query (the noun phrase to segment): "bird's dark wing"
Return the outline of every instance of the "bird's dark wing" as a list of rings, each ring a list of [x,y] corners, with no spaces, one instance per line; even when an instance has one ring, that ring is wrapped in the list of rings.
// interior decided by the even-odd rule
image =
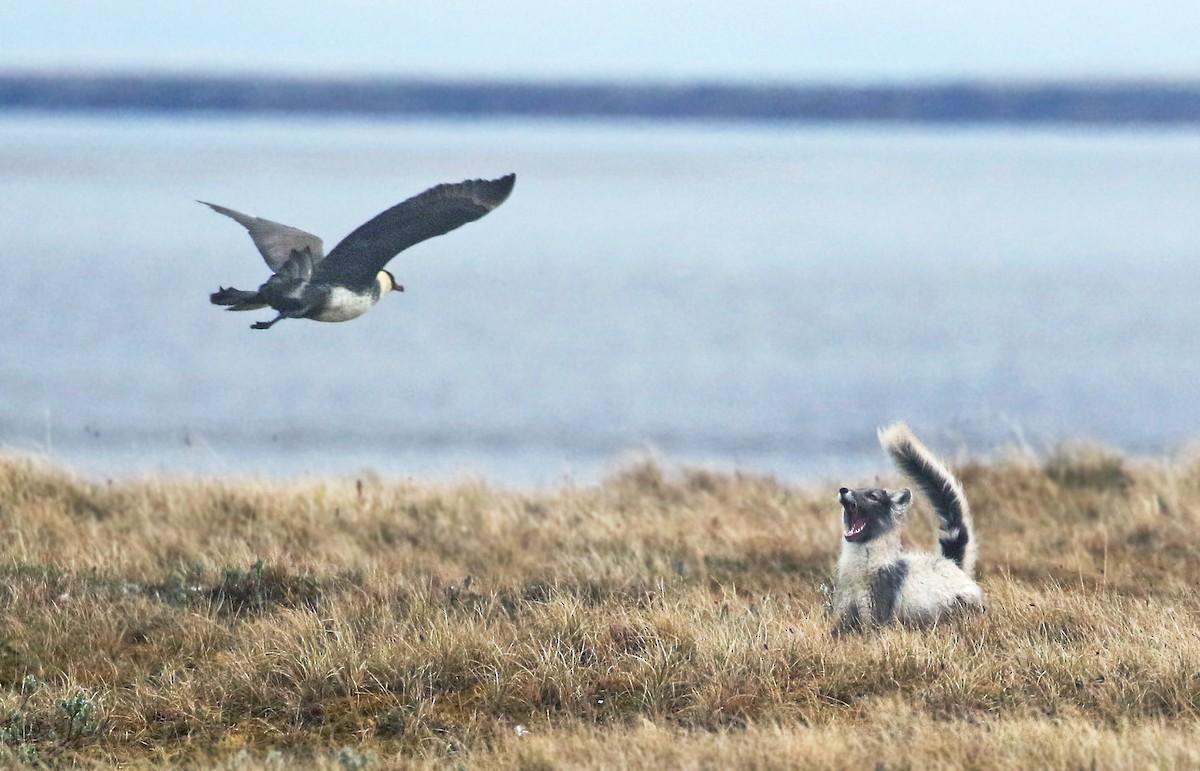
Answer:
[[[244,214],[222,206],[198,200],[215,211],[233,219],[246,228],[259,251],[272,271],[277,272],[291,257],[293,253],[308,250],[314,263],[319,262],[324,254],[322,240],[316,236],[302,230],[250,215]]]
[[[298,280],[303,283],[309,282],[313,275],[315,262],[310,248],[306,247],[303,249],[293,250],[289,258],[275,273],[277,278],[288,280]]]
[[[494,180],[477,179],[438,185],[383,212],[359,227],[334,247],[317,268],[314,281],[336,283],[348,286],[367,286],[373,283],[377,274],[399,252],[422,241],[445,233],[480,218],[505,201],[513,189],[516,175],[510,174]]]

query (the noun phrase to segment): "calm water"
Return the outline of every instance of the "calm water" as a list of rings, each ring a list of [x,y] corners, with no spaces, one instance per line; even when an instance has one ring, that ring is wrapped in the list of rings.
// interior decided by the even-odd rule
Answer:
[[[1065,438],[1093,438],[1138,453],[1169,452],[1200,435],[1200,269],[1200,136],[1191,133],[739,127],[622,124],[99,119],[0,117],[0,446],[50,453],[92,473],[346,474],[369,468],[387,476],[479,474],[511,486],[594,479],[626,452],[652,449],[668,460],[774,473],[787,478],[871,474],[886,468],[874,441],[875,426],[902,417],[949,455],[1023,440],[1041,448]],[[287,321],[264,333],[247,327],[272,313],[225,314],[206,301],[217,285],[256,286],[267,274],[243,229],[192,201],[207,199],[311,230],[331,245],[368,216],[433,183],[517,171],[518,184],[510,201],[478,223],[414,248],[391,264],[406,289],[350,324]]]

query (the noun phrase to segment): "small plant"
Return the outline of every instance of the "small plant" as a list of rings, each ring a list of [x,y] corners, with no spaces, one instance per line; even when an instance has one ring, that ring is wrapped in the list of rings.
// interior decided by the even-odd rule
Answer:
[[[346,771],[359,771],[367,768],[375,763],[376,757],[374,753],[367,751],[360,752],[350,747],[343,747],[338,753],[336,757],[339,766]]]
[[[33,707],[33,698],[42,685],[36,676],[29,674],[22,681],[21,698],[16,707],[0,718],[0,743],[14,750],[19,761],[35,766],[69,749],[73,749],[102,734],[105,726],[95,695],[82,688],[76,690],[67,698],[59,702],[53,714],[48,714]]]
[[[37,763],[37,748],[32,739],[33,720],[28,709],[29,702],[33,694],[40,684],[36,676],[29,674],[22,680],[21,691],[21,698],[16,707],[10,711],[0,719],[0,743],[16,750],[18,757],[23,763]]]
[[[67,699],[59,702],[59,722],[65,724],[60,740],[65,745],[72,745],[83,739],[97,736],[101,733],[103,725],[94,695],[83,689],[78,689]]]
[[[831,584],[827,582],[823,582],[819,585],[818,590],[822,599],[822,606],[827,617],[833,614],[833,588]]]
[[[321,589],[316,579],[308,575],[290,575],[286,569],[265,566],[263,560],[259,559],[246,571],[226,567],[222,581],[207,593],[223,614],[262,613],[274,607],[301,607],[313,609],[320,603]]]

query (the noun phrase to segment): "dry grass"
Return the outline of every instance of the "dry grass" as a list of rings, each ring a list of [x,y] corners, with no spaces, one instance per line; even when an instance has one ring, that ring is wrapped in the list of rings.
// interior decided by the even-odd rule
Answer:
[[[510,768],[579,767],[1070,767],[1197,766],[1200,748],[1200,464],[1128,462],[1101,450],[1073,448],[1042,462],[1023,457],[961,470],[981,536],[979,564],[992,609],[924,633],[896,629],[839,642],[829,638],[824,603],[840,535],[833,487],[797,491],[767,478],[631,466],[599,485],[531,494],[499,492],[478,483],[434,485],[349,479],[273,483],[243,480],[91,482],[26,457],[0,459],[0,762],[337,768],[458,765]]]

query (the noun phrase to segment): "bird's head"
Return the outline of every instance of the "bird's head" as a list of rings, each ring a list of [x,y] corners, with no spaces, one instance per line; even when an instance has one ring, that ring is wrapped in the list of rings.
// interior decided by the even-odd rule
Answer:
[[[380,289],[380,296],[390,291],[404,292],[404,287],[396,282],[395,277],[388,270],[381,270],[377,275],[377,279]]]

